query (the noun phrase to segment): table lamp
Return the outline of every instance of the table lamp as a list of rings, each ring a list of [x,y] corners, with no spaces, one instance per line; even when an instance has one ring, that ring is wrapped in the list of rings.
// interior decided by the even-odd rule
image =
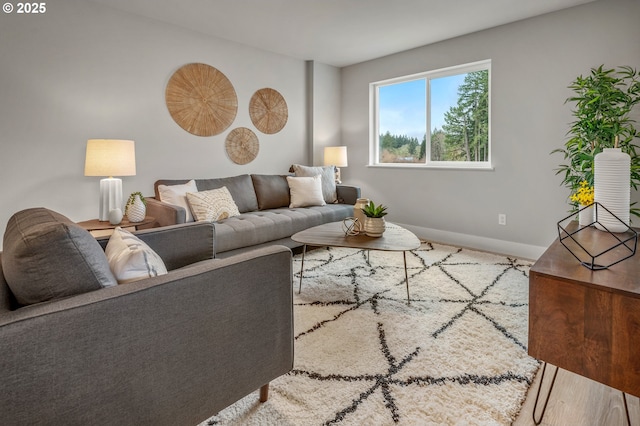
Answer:
[[[341,184],[341,176],[340,167],[348,167],[347,150],[347,146],[333,146],[331,147],[324,147],[324,165],[327,166],[331,165],[335,166],[335,176],[336,184]]]
[[[84,176],[108,176],[100,180],[100,200],[99,221],[107,221],[109,213],[112,209],[123,209],[122,180],[113,176],[136,176],[135,149],[134,140],[93,139],[87,140]]]

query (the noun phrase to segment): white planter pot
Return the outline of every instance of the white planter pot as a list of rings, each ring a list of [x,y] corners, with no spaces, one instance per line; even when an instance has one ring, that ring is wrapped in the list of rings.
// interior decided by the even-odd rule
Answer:
[[[137,194],[134,199],[133,203],[127,205],[126,214],[129,221],[134,223],[143,221],[146,215],[146,206]]]
[[[378,237],[382,236],[385,230],[385,218],[376,218],[366,217],[364,224],[364,230],[366,235],[372,237]]]
[[[601,230],[605,230],[600,224],[604,225],[610,232],[624,232],[629,224],[630,214],[630,158],[628,154],[622,152],[620,148],[605,148],[602,153],[596,155],[594,161],[594,200],[602,205],[621,220],[619,221],[604,209],[598,209],[598,223],[596,227]]]

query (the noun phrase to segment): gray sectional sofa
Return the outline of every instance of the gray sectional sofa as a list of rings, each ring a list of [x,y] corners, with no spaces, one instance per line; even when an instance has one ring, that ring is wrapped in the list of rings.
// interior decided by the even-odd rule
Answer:
[[[215,234],[215,249],[216,257],[225,257],[258,247],[276,244],[294,248],[300,245],[289,238],[295,233],[313,226],[335,221],[340,221],[347,217],[353,216],[353,207],[360,194],[360,188],[346,185],[336,185],[337,202],[319,206],[289,208],[290,198],[286,175],[271,175],[246,174],[238,176],[210,179],[195,179],[198,192],[224,187],[228,189],[239,209],[240,215],[214,222]],[[187,183],[189,179],[157,180],[154,185],[155,197],[147,197],[147,214],[156,219],[157,225],[164,226],[186,222],[186,208],[160,201],[159,186],[181,185]]]
[[[138,231],[135,235],[153,249],[164,262],[169,273],[115,286],[103,250],[109,238],[96,239],[64,216],[39,207],[16,213],[7,224],[0,261],[0,423],[7,425],[195,425],[260,387],[260,400],[266,399],[269,381],[291,370],[293,363],[293,331],[291,250],[281,246],[267,247],[224,259],[213,259],[213,225],[207,221]]]

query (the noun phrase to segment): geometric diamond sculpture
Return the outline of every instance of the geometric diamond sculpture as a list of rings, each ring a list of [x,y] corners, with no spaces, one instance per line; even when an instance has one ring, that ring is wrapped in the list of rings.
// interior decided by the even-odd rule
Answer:
[[[557,225],[560,242],[582,265],[592,270],[603,270],[635,255],[638,237],[637,232],[626,224],[600,203],[594,202],[595,218],[593,222],[586,226],[581,226],[574,220],[575,212],[559,221]],[[603,209],[627,228],[624,232],[611,232],[599,219],[603,214]],[[596,229],[594,225],[600,226],[603,230]],[[588,206],[579,210],[592,207]]]

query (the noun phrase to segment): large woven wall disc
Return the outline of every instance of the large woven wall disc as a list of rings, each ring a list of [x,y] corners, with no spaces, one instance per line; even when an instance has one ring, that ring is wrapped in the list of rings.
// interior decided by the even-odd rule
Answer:
[[[226,139],[225,144],[226,151],[230,159],[237,164],[246,164],[252,161],[257,157],[259,150],[259,143],[256,134],[251,130],[244,127],[232,129]]]
[[[258,130],[266,134],[273,134],[279,132],[286,124],[288,117],[288,108],[285,100],[279,92],[270,88],[264,88],[255,92],[250,101],[249,112],[251,120]]]
[[[192,63],[183,66],[174,73],[167,84],[165,96],[167,107],[172,117],[178,125],[188,132],[198,136],[211,136],[221,133],[231,125],[237,115],[237,96],[232,84],[223,73],[211,66],[199,63]]]

